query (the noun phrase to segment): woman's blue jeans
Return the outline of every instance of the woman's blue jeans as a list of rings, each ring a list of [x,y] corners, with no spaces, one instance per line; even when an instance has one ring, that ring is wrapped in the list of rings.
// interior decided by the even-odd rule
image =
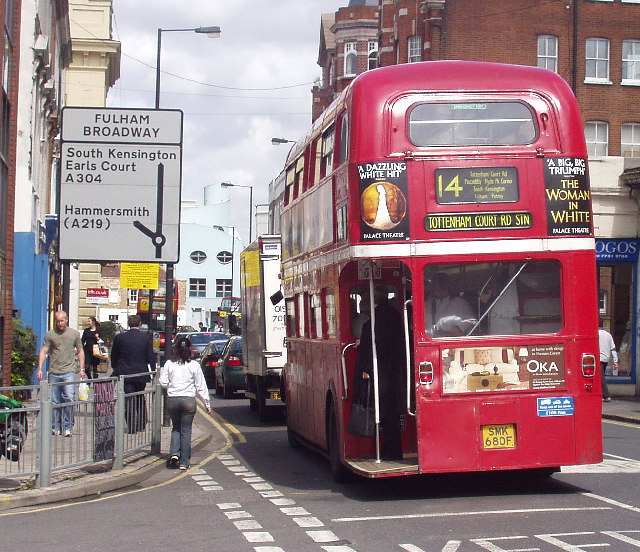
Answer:
[[[170,444],[170,456],[178,455],[180,466],[190,466],[192,425],[196,410],[196,401],[195,397],[167,397],[167,408],[172,421],[172,428]]]

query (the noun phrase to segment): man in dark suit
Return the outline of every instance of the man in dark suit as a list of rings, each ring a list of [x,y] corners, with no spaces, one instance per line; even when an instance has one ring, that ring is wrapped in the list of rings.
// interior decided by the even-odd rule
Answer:
[[[116,377],[140,374],[133,377],[126,377],[124,384],[125,395],[131,394],[143,391],[150,378],[149,371],[155,370],[156,364],[156,357],[154,352],[151,334],[140,331],[141,319],[139,315],[132,315],[128,317],[129,330],[115,336],[111,353],[111,361],[113,369],[112,375]],[[126,398],[125,416],[130,434],[145,429],[147,419],[145,395],[134,395]]]

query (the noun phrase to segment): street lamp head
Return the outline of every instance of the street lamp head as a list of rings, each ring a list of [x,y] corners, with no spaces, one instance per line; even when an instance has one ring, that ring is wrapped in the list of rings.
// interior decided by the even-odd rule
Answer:
[[[229,182],[221,182],[220,186],[221,185],[224,188],[236,186],[233,183]]]
[[[221,35],[221,30],[219,26],[209,26],[207,27],[199,27],[194,29],[194,32],[200,34],[206,34],[210,38],[219,38]]]
[[[288,143],[295,143],[295,141],[293,140],[289,140],[282,138],[273,137],[271,140],[272,145],[278,145]]]

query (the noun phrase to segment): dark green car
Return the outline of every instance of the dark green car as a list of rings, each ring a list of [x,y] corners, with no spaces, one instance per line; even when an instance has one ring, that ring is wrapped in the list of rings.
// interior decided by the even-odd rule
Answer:
[[[235,392],[246,388],[246,381],[243,364],[242,353],[242,336],[232,336],[226,344],[222,351],[221,355],[215,366],[215,391],[217,395],[223,395],[224,398],[231,398]]]

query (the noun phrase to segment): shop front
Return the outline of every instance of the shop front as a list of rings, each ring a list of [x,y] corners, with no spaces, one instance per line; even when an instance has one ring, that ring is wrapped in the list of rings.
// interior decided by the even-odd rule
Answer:
[[[607,368],[606,377],[613,394],[628,395],[634,394],[636,379],[637,313],[637,294],[638,254],[640,250],[640,242],[636,239],[596,239],[596,256],[598,271],[599,303],[599,316],[602,325],[613,337],[619,357],[618,368],[614,369],[611,362]]]

